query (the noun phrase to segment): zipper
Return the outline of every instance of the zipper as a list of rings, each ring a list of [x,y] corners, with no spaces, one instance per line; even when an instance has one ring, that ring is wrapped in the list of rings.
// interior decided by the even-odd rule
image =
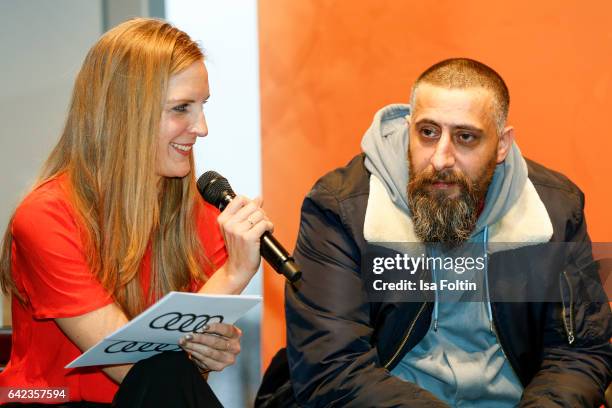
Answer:
[[[388,362],[383,366],[386,370],[391,364],[398,356],[405,345],[413,330],[415,325],[424,309],[427,303],[428,302],[423,302],[416,316],[410,325],[406,334],[399,347]]]
[[[500,349],[504,357],[508,362],[511,369],[517,379],[522,383],[521,378],[518,374],[517,371],[513,365],[512,360],[509,359],[507,354],[504,349],[504,347],[500,339],[496,326],[495,327],[494,317],[493,318],[491,322],[491,327],[492,331],[496,338],[497,342],[500,346]],[[494,308],[492,304],[491,305],[493,311],[495,309]],[[494,316],[494,312],[492,315]]]
[[[490,317],[491,318],[490,325],[490,330],[494,335],[500,347],[500,349],[509,366],[517,379],[522,383],[521,377],[518,374],[518,372],[514,366],[512,360],[508,358],[508,356],[505,350],[502,342],[499,337],[495,322],[495,308],[490,300],[488,295],[490,292],[490,282],[487,278],[487,288],[486,286],[487,293],[487,297],[486,301],[487,303],[487,307],[490,307],[491,314]],[[486,261],[488,262],[488,254],[485,252]]]
[[[570,299],[569,306],[569,319],[566,318],[566,309],[565,302],[563,298],[563,288],[562,291],[562,318],[567,336],[568,342],[570,345],[574,343],[575,339],[574,331],[573,330],[574,326],[573,317],[574,312],[573,307],[573,292],[572,287],[570,283],[569,277],[567,275],[567,271],[563,270],[563,275],[567,283],[569,292]],[[568,323],[568,319],[569,321],[569,326]]]

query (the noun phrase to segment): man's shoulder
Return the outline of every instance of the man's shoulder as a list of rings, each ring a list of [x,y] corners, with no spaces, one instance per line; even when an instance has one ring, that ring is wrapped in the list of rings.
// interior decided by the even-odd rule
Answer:
[[[334,169],[318,179],[306,198],[315,199],[330,198],[339,202],[355,197],[369,194],[369,173],[365,167],[364,160],[366,156],[362,153],[352,158],[348,164],[342,167]]]
[[[561,173],[548,168],[532,160],[525,158],[528,170],[528,176],[533,185],[538,189],[549,189],[557,190],[561,193],[577,196],[575,197],[580,198],[584,195],[583,194],[579,187],[571,181],[568,177]]]
[[[556,171],[549,169],[542,165],[526,159],[528,170],[528,176],[533,185],[546,208],[553,224],[554,229],[560,237],[565,237],[565,233],[567,229],[567,225],[564,220],[572,220],[573,224],[578,225],[582,220],[584,216],[583,210],[585,201],[583,192],[566,176]]]

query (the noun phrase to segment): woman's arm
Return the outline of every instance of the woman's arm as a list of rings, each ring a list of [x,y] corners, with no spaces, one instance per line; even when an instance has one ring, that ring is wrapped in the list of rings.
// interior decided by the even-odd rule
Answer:
[[[259,240],[263,232],[272,230],[273,226],[261,208],[262,199],[250,200],[242,196],[237,196],[219,216],[218,220],[228,252],[228,260],[206,283],[198,293],[221,294],[240,294],[258,269],[260,263]],[[201,369],[219,371],[234,363],[240,349],[241,331],[233,325],[216,324],[210,326],[205,334],[192,334],[180,343]],[[58,325],[71,341],[75,343],[80,350],[85,351],[92,347],[109,334],[126,324],[128,319],[115,302],[93,311],[73,317],[55,319]],[[132,365],[107,366],[102,370],[119,384],[132,366]]]
[[[224,265],[213,274],[199,292],[211,294],[240,294],[244,289],[258,269],[261,261],[260,252],[260,237],[266,231],[272,231],[273,226],[261,208],[262,202],[261,198],[250,200],[242,196],[237,196],[217,218],[224,240],[228,254],[228,258]],[[188,334],[181,339],[180,344],[204,375],[209,371],[220,371],[234,363],[240,351],[240,339],[242,332],[236,327],[229,324],[216,323],[206,327],[203,333]]]
[[[14,259],[12,261],[15,269],[13,272],[17,277],[34,319],[47,320],[53,319],[66,336],[71,341],[82,351],[86,351],[106,336],[127,323],[128,319],[118,306],[114,303],[111,296],[93,275],[87,262],[84,248],[73,208],[66,198],[59,181],[55,180],[30,194],[16,210],[12,225]],[[103,369],[116,382],[120,383],[131,366],[120,366]],[[56,350],[48,350],[51,354]]]
[[[127,324],[128,320],[126,316],[114,302],[103,307],[79,316],[54,319],[58,325],[66,335],[81,351],[85,351],[92,347],[100,341],[110,333]],[[132,365],[125,365],[109,366],[102,369],[113,381],[121,383]]]

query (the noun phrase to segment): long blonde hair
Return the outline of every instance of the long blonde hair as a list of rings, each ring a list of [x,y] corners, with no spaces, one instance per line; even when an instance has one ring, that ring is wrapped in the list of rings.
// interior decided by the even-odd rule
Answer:
[[[158,184],[156,173],[156,154],[161,115],[169,77],[204,58],[199,46],[185,33],[163,21],[151,19],[133,19],[117,26],[103,35],[88,53],[76,79],[69,111],[63,134],[44,165],[38,182],[43,182],[65,172],[69,178],[72,194],[70,198],[80,218],[85,256],[93,273],[130,318],[144,310],[145,302],[139,280],[140,265],[148,246],[152,249],[151,267],[152,285],[148,296],[157,297],[171,290],[185,290],[193,280],[205,281],[200,264],[206,261],[195,227],[195,214],[198,210],[192,157],[190,174],[182,178],[162,178]],[[22,301],[28,301],[17,290],[11,274],[11,238],[10,223],[4,238],[0,262],[0,284],[4,293],[12,293]]]

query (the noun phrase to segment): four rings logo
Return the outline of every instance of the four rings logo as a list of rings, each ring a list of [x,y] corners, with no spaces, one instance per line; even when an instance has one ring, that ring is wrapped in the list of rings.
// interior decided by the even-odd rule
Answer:
[[[125,341],[121,340],[115,342],[111,344],[105,348],[105,352],[110,354],[117,353],[152,352],[175,351],[181,351],[182,349],[177,345],[161,343],[142,342],[130,341]]]
[[[206,324],[218,322],[219,323],[223,322],[223,316],[219,315],[197,315],[190,313],[183,314],[178,312],[170,312],[155,318],[149,323],[149,327],[153,329],[162,329],[168,331],[178,331],[184,333],[197,332],[201,332]]]

